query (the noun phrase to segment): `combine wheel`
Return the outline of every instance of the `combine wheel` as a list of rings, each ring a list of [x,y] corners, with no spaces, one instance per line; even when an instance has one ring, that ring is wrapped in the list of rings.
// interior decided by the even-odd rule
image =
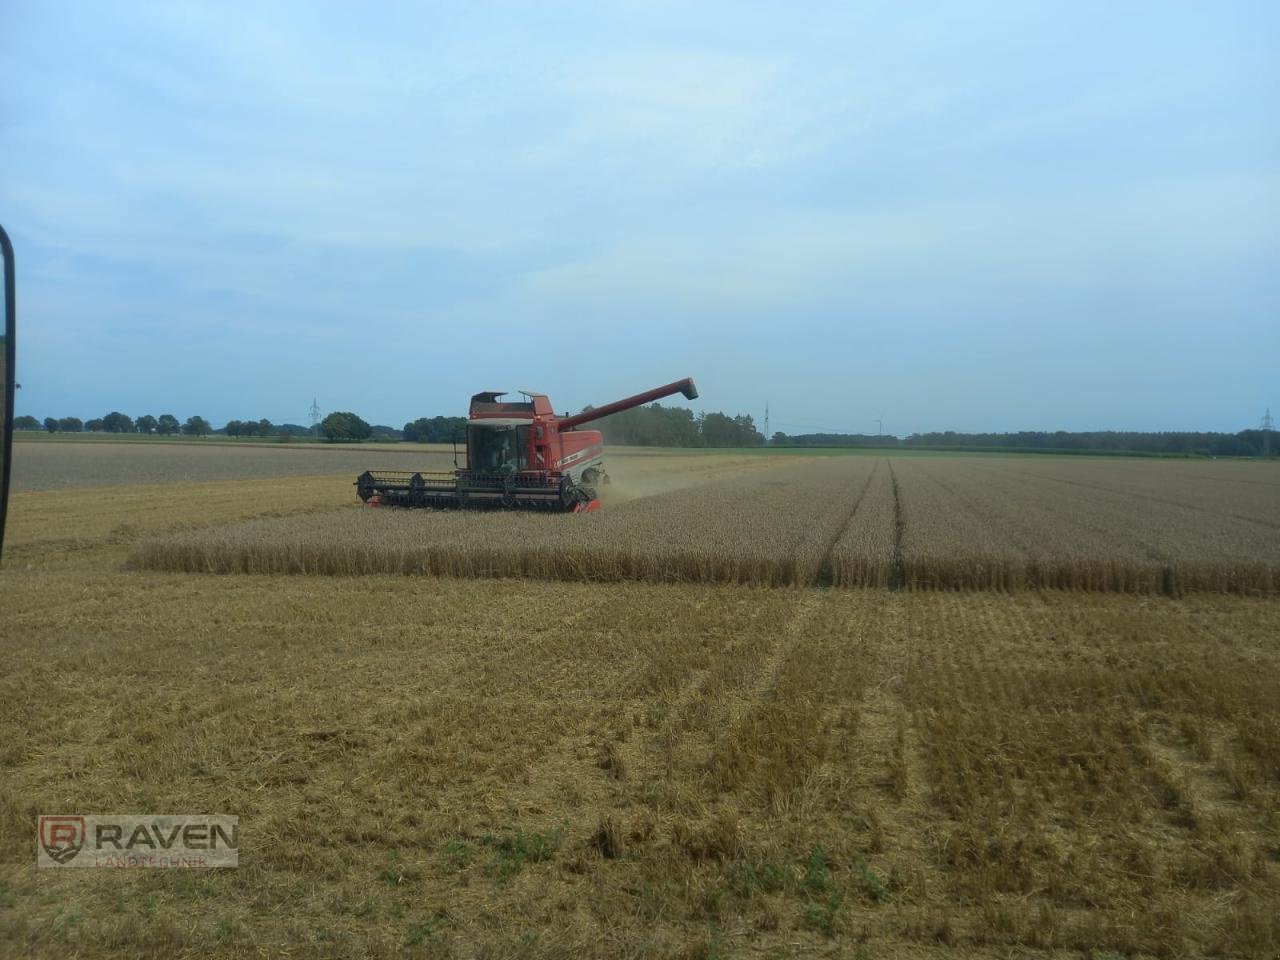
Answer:
[[[561,479],[559,487],[559,496],[562,507],[566,509],[572,509],[579,500],[579,493],[578,489],[570,477],[566,476]]]
[[[409,490],[408,499],[409,505],[416,506],[422,506],[425,498],[423,491],[425,487],[425,483],[421,473],[414,473],[409,482]]]

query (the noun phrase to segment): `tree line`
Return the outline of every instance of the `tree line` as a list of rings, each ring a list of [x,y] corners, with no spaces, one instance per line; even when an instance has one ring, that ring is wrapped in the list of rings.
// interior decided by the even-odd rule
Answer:
[[[110,433],[134,433],[152,435],[176,435],[180,434],[202,436],[212,432],[209,422],[203,417],[193,416],[180,423],[173,414],[163,414],[159,416],[143,415],[134,419],[116,410],[100,418],[95,418],[84,421],[76,417],[46,417],[42,422],[33,416],[14,417],[14,430],[43,430],[50,433],[72,433],[87,432]]]
[[[900,445],[899,437],[887,435],[825,433],[814,433],[799,435],[790,435],[779,431],[774,433],[771,439],[771,445],[778,446],[852,447],[891,447]]]
[[[684,447],[746,447],[763,445],[764,439],[749,415],[730,416],[717,412],[695,414],[688,408],[666,407],[656,403],[609,416],[595,425],[611,443],[627,445]],[[273,424],[269,419],[228,421],[224,427],[214,429],[204,417],[194,416],[181,423],[172,415],[130,417],[116,410],[101,418],[85,421],[74,417],[37,419],[31,416],[15,417],[15,429],[70,433],[91,432],[202,436],[217,434],[231,437],[288,438],[314,435],[315,429],[296,424]],[[319,425],[318,433],[328,442],[355,442],[370,440],[446,443],[462,438],[468,421],[465,417],[449,416],[422,417],[405,423],[401,430],[387,425],[372,425],[352,411],[338,411],[328,414]]]
[[[402,433],[402,438],[407,441],[429,443],[450,443],[456,438],[461,439],[467,423],[467,417],[457,417],[435,416],[429,418],[423,417],[405,424]]]
[[[230,420],[222,428],[215,428],[202,416],[192,416],[181,422],[173,414],[144,415],[133,418],[116,410],[102,417],[84,421],[77,417],[47,418],[40,420],[30,415],[14,417],[14,429],[58,433],[79,433],[83,432],[167,436],[182,435],[200,437],[215,435],[285,439],[313,435],[317,432],[314,428],[292,423],[274,424],[268,419],[250,420]],[[388,426],[370,426],[354,414],[331,414],[319,431],[329,440],[364,439],[372,436],[378,439],[400,439],[400,432]]]
[[[951,431],[914,433],[905,438],[887,435],[817,433],[800,435],[773,434],[772,444],[778,446],[816,446],[953,449],[1032,451],[1063,453],[1100,453],[1199,456],[1260,456],[1266,446],[1264,432],[1258,428],[1235,433],[1176,431],[1152,432],[1124,431],[1024,431],[1004,433],[962,433]],[[1280,438],[1272,433],[1269,453],[1277,455]]]
[[[1263,430],[1249,429],[1236,433],[1175,431],[1153,432],[1121,431],[1027,431],[1000,433],[925,432],[907,436],[835,433],[773,434],[770,445],[785,446],[955,449],[1202,456],[1260,456],[1267,445]],[[753,447],[766,442],[750,415],[728,415],[718,412],[695,414],[691,409],[653,404],[609,416],[590,428],[600,429],[607,441],[622,445],[682,447]],[[285,439],[315,435],[315,428],[292,423],[274,424],[269,420],[231,420],[216,430],[205,417],[192,416],[181,422],[173,414],[131,416],[115,411],[94,419],[15,416],[14,429],[55,433],[93,432],[122,434],[249,437]],[[403,429],[369,423],[355,413],[342,411],[329,414],[319,425],[319,434],[328,442],[356,442],[367,440],[447,443],[461,437],[468,421],[465,417],[427,416],[405,423]],[[1271,455],[1280,455],[1280,437],[1272,430],[1269,447]]]
[[[763,445],[764,437],[756,428],[752,417],[748,415],[731,416],[718,412],[695,414],[690,408],[668,407],[655,403],[610,415],[599,422],[585,425],[585,429],[600,429],[606,441],[621,445],[683,447],[746,447]],[[456,437],[461,440],[468,421],[463,417],[434,416],[406,423],[402,432],[403,440],[430,443],[450,443]],[[582,412],[590,411],[593,407],[587,406]]]
[[[721,412],[695,413],[690,409],[681,407],[666,407],[656,403],[614,414],[588,427],[601,430],[606,441],[622,445],[684,447],[750,447],[763,445],[766,439],[758,430],[751,416],[742,414],[730,416]]]
[[[353,412],[334,412],[325,417],[319,425],[320,432],[328,442],[356,442],[368,439],[379,441],[397,441],[404,439],[402,431],[388,425],[370,424]]]

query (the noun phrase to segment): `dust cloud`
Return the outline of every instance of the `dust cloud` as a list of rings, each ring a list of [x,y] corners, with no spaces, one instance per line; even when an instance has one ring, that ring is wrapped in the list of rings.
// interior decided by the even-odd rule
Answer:
[[[601,501],[604,506],[617,506],[641,499],[723,480],[734,475],[782,466],[784,458],[709,454],[701,452],[690,453],[611,451],[606,452],[605,467],[612,482],[596,487]]]

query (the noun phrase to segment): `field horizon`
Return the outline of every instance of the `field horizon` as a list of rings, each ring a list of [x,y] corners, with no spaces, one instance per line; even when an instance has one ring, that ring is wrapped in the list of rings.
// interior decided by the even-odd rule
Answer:
[[[778,455],[807,456],[905,456],[1037,457],[1083,459],[1227,461],[1259,462],[1255,456],[1125,450],[927,445],[862,445],[791,443],[767,443],[759,446],[739,447],[729,446],[697,447],[642,444],[610,443],[609,450],[681,454]],[[53,443],[147,443],[243,446],[266,446],[287,448],[360,449],[439,452],[452,451],[452,444],[397,440],[333,441],[316,437],[292,436],[288,438],[251,436],[235,437],[213,434],[197,437],[181,435],[151,435],[103,432],[49,432],[42,430],[19,430],[14,433],[14,442]]]

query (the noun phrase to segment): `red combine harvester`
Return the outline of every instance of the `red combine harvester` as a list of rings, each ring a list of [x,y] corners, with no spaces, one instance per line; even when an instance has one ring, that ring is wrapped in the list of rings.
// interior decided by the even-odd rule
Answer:
[[[465,445],[465,465],[459,467],[455,450],[455,470],[446,473],[366,471],[354,482],[359,496],[367,504],[417,507],[539,509],[563,512],[585,512],[599,509],[596,484],[610,482],[604,468],[602,435],[599,431],[574,429],[580,425],[678,393],[691,400],[699,396],[693,380],[688,378],[572,416],[558,417],[545,394],[520,391],[526,402],[501,402],[502,392],[481,392],[471,398]]]

